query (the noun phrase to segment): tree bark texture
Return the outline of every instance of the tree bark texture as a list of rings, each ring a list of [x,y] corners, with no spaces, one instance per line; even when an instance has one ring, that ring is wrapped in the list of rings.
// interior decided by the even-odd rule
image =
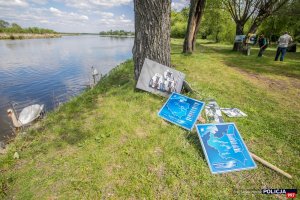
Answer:
[[[145,58],[150,59],[167,66],[170,66],[170,26],[171,4],[171,0],[134,0],[135,26],[135,38],[133,50],[134,69],[135,79],[138,80]]]
[[[249,19],[257,10],[258,6],[261,1],[266,1],[264,0],[222,0],[225,6],[229,12],[236,24],[236,35],[243,35],[244,33],[244,26]],[[237,51],[241,50],[242,46],[241,42],[240,44],[235,42],[233,46],[233,51]]]
[[[236,35],[244,35],[244,25],[246,25],[242,22],[236,22]],[[234,42],[233,49],[233,51],[241,51],[243,47],[243,43],[238,42]]]
[[[249,33],[253,33],[252,34],[256,33],[256,32],[258,28],[261,24],[263,21],[264,20],[255,20],[251,26],[249,30]]]
[[[189,16],[188,22],[187,29],[183,46],[183,52],[186,53],[191,53],[195,50],[197,35],[200,26],[201,20],[203,15],[206,2],[206,0],[191,0],[191,2]]]

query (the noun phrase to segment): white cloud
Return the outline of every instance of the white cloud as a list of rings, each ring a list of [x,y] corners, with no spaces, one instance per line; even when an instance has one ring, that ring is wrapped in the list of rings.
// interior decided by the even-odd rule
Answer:
[[[102,12],[97,10],[95,11],[88,10],[88,12],[92,12],[93,14],[98,15],[102,18],[110,18],[114,17],[114,13],[108,12]]]
[[[45,24],[51,23],[47,20],[41,20],[38,22]]]
[[[100,15],[105,18],[109,18],[114,16],[114,14],[110,12],[101,12]]]
[[[76,8],[81,9],[92,8],[92,6],[88,1],[84,1],[78,0],[79,1],[75,0],[66,0],[66,4],[67,6]]]
[[[49,8],[50,12],[51,12],[55,15],[58,16],[62,16],[62,11],[61,11],[58,9],[51,7]]]
[[[27,7],[29,4],[25,1],[27,0],[0,0],[0,6],[11,7]]]
[[[120,17],[121,20],[124,20],[125,16],[123,13]]]
[[[108,7],[117,6],[124,5],[128,4],[132,2],[132,0],[90,0],[91,3],[95,5],[108,6]]]
[[[180,11],[181,10],[189,4],[189,1],[185,0],[178,0],[176,3],[174,0],[171,4],[172,9],[174,9],[178,11]]]
[[[121,27],[126,28],[132,30],[134,26],[132,20],[128,19],[125,18],[125,15],[122,15],[114,18],[102,19],[99,20],[99,26],[107,25],[106,28],[106,30],[112,29],[112,27]]]
[[[81,5],[82,9],[70,8],[64,9],[67,2],[76,1],[74,0],[55,0],[51,1],[47,0],[39,0],[42,2],[39,4],[38,0],[0,0],[0,7],[1,19],[9,22],[10,23],[14,22],[25,28],[34,26],[44,28],[52,29],[59,32],[89,32],[96,33],[102,31],[106,31],[111,29],[116,30],[134,30],[134,23],[130,12],[126,11],[123,13],[117,13],[117,9],[105,7],[106,6],[95,5],[95,3],[108,5],[111,3],[116,3],[116,5],[120,5],[130,1],[132,5],[132,0],[108,1],[104,0],[100,1],[86,0],[76,0],[77,5]],[[86,7],[91,6],[91,9]]]
[[[49,10],[52,14],[63,19],[63,20],[67,22],[68,21],[78,21],[76,20],[84,21],[89,20],[89,17],[85,15],[81,15],[77,13],[72,12],[68,13],[69,12],[64,12],[56,8],[52,7],[50,7]]]
[[[69,16],[71,16],[71,17],[76,19],[76,18],[80,20],[88,20],[89,19],[88,16],[84,15],[80,15],[76,13],[71,12],[70,14],[69,12]]]
[[[31,2],[35,4],[42,5],[44,5],[48,3],[48,0],[28,0]]]
[[[4,9],[0,7],[0,11],[3,16],[5,16],[5,20],[8,20],[11,24],[12,22],[19,23],[23,26],[20,22],[25,21],[32,21],[34,24],[30,26],[34,26],[37,21],[41,20],[45,20],[46,18],[40,15],[39,13],[43,13],[48,10],[46,9],[41,9],[43,8],[35,9],[29,8],[24,11],[22,11],[16,12],[15,9],[11,8]]]
[[[60,0],[58,1],[64,2],[67,6],[76,8],[81,9],[93,9],[101,7],[112,7],[116,6],[127,5],[133,2],[133,0]]]

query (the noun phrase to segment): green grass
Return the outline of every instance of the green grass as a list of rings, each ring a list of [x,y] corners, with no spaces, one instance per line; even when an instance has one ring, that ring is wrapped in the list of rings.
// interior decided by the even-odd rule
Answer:
[[[109,198],[116,199],[152,199],[156,198],[169,199],[258,199],[273,198],[277,196],[240,193],[246,190],[259,190],[264,187],[275,188],[300,188],[299,133],[299,91],[300,53],[288,53],[284,62],[274,62],[275,49],[269,48],[263,58],[257,58],[257,49],[252,49],[252,55],[247,57],[231,50],[231,46],[215,44],[198,44],[196,52],[192,55],[181,54],[182,40],[172,40],[172,63],[176,69],[186,73],[186,78],[201,95],[188,95],[203,100],[214,97],[221,107],[237,107],[248,114],[248,118],[236,119],[224,118],[228,122],[235,122],[243,137],[250,151],[272,163],[293,175],[292,181],[258,163],[258,168],[253,170],[214,175],[210,172],[196,133],[186,131],[159,118],[156,114],[167,99],[144,92],[134,90],[135,83],[133,79],[133,61],[127,61],[114,70],[93,89],[85,92],[81,95],[52,113],[33,130],[27,132],[25,136],[18,136],[10,146],[8,154],[0,157],[0,198],[11,199],[89,199]],[[20,155],[20,160],[13,160],[13,155],[16,150]]]

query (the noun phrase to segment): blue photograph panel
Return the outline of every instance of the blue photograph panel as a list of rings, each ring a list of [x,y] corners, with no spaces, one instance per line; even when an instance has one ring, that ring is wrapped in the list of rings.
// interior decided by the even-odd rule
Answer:
[[[212,173],[221,173],[256,168],[256,165],[251,156],[247,148],[234,123],[224,123],[220,124],[197,124],[196,127],[197,131],[203,150]]]
[[[172,94],[164,105],[159,112],[158,115],[164,119],[170,122],[180,126],[188,130],[192,130],[204,106],[204,103],[200,101],[193,99],[177,93],[172,93]]]

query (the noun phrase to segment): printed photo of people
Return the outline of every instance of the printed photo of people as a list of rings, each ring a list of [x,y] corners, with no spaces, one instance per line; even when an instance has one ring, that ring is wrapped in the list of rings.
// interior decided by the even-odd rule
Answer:
[[[229,117],[246,117],[247,115],[243,112],[240,110],[236,108],[221,108],[221,111]]]

